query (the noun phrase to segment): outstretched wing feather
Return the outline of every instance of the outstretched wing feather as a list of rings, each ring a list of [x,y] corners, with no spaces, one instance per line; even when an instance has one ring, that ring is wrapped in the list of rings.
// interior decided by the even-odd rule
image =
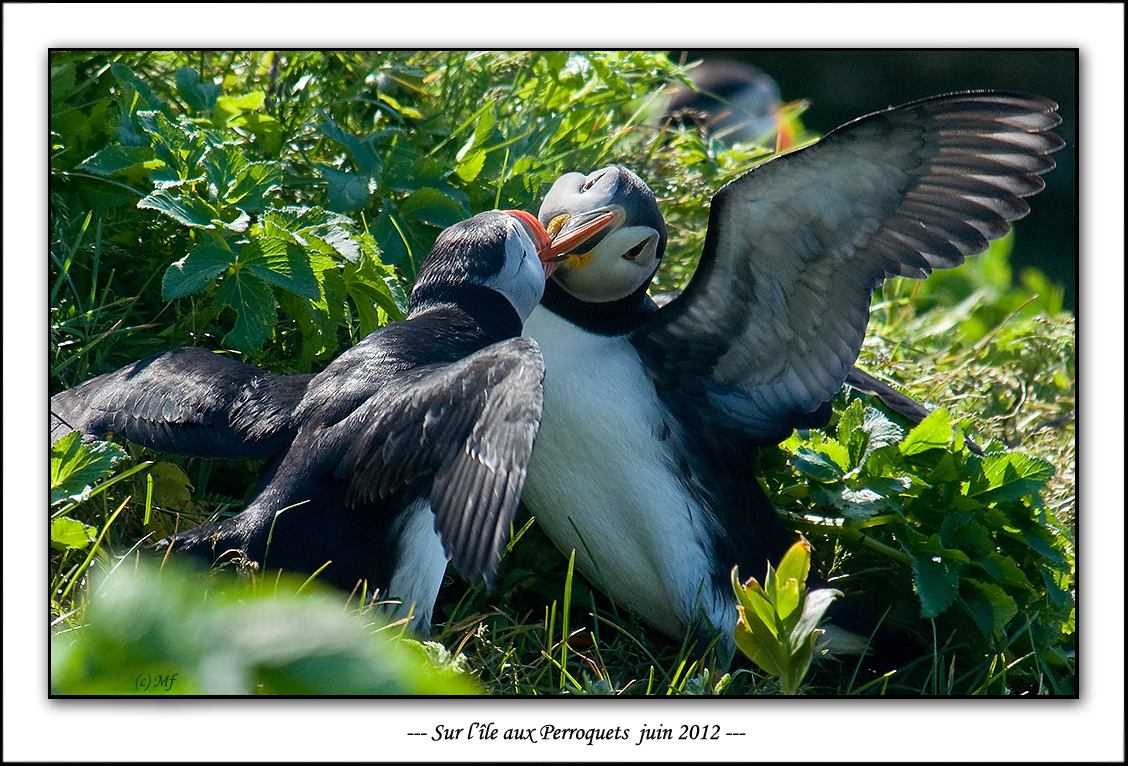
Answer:
[[[705,246],[698,268],[685,291],[634,333],[632,340],[659,377],[660,388],[678,390],[690,369],[706,384],[707,396],[698,398],[703,415],[715,408],[742,425],[751,436],[769,442],[785,437],[798,419],[816,410],[841,387],[861,348],[872,291],[888,276],[923,278],[936,269],[958,267],[966,256],[982,252],[1030,209],[1023,199],[1045,188],[1040,175],[1055,167],[1051,156],[1065,143],[1049,130],[1061,122],[1052,100],[1010,93],[974,92],[935,97],[863,117],[839,128],[816,143],[768,161],[722,188],[713,200]]]
[[[50,398],[52,441],[72,430],[80,430],[88,440],[113,433],[152,449],[204,457],[265,459],[287,447],[297,430],[292,415],[312,375],[276,375],[201,348],[185,347],[155,355],[92,379]]]

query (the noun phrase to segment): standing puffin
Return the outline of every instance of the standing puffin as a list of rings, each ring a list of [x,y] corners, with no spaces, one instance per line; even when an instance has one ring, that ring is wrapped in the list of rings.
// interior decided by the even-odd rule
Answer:
[[[645,293],[666,248],[666,228],[653,195],[636,175],[620,167],[564,175],[552,186],[539,212],[549,231],[565,237],[577,226],[601,230],[548,282],[542,303],[525,324],[525,333],[539,343],[546,364],[544,416],[529,467],[523,501],[559,549],[576,552],[576,565],[589,581],[667,635],[681,637],[690,629],[705,642],[719,633],[722,648],[731,654],[736,613],[729,572],[761,573],[794,543],[748,466],[751,448],[781,442],[793,429],[826,423],[830,400],[846,381],[862,345],[872,292],[889,275],[925,278],[933,269],[955,267],[1009,230],[1009,223],[1030,212],[1023,199],[1045,188],[1040,175],[1056,166],[1050,155],[1065,143],[1049,130],[1061,122],[1052,100],[1001,92],[970,92],[930,98],[856,119],[810,145],[772,158],[725,186],[713,197],[703,253],[686,290],[659,309]]]
[[[200,349],[182,348],[143,360],[51,397],[52,438],[75,428],[89,438],[112,432],[151,448],[197,456],[270,459],[251,500],[237,516],[163,539],[156,549],[187,552],[208,562],[241,555],[266,567],[320,574],[321,579],[350,591],[362,582],[414,608],[415,626],[426,629],[448,560],[468,579],[492,581],[525,478],[526,465],[541,416],[543,361],[534,341],[521,337],[522,324],[542,296],[545,280],[555,267],[547,233],[533,216],[522,211],[491,211],[454,225],[440,234],[414,285],[406,319],[377,330],[315,375],[273,375]],[[569,248],[578,241],[568,236],[556,246]]]

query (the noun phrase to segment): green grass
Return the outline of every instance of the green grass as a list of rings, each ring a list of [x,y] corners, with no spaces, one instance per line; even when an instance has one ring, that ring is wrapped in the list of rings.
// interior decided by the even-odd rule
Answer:
[[[486,208],[536,208],[548,185],[562,173],[621,162],[652,182],[670,226],[670,248],[654,290],[682,286],[700,249],[710,193],[764,157],[754,146],[730,147],[661,120],[660,87],[685,75],[659,53],[275,52],[183,53],[52,53],[50,217],[50,392],[56,392],[155,352],[187,344],[222,350],[276,372],[317,371],[342,350],[400,314],[417,264],[443,227]],[[877,421],[844,393],[835,403],[836,419],[827,430],[748,457],[779,510],[806,534],[822,567],[845,590],[920,640],[920,657],[884,675],[849,662],[816,662],[800,691],[809,694],[1069,694],[1075,689],[1075,327],[1058,290],[1037,273],[1010,274],[1008,239],[958,270],[919,282],[893,279],[876,295],[860,364],[921,400],[945,407],[951,423],[1029,474],[1017,485],[969,457],[948,425],[929,434],[936,447],[918,452],[906,429],[879,461],[866,461],[849,434]],[[684,639],[661,637],[588,585],[527,515],[520,515],[493,593],[447,575],[436,610],[437,664],[456,664],[489,694],[778,694],[776,683],[741,657],[728,666]],[[52,633],[72,639],[101,630],[96,583],[120,577],[145,542],[240,511],[261,465],[165,456],[124,443],[94,463],[97,476],[53,499],[49,580]],[[317,594],[332,600],[369,636],[389,634],[358,605],[366,594]],[[864,489],[881,505],[844,512],[843,498]],[[301,267],[284,264],[268,246],[281,239]],[[983,534],[991,536],[996,570],[984,561]],[[974,510],[988,520],[977,527],[956,515]],[[231,301],[231,284],[243,285],[252,300]],[[267,576],[244,571],[235,575],[261,588]],[[928,570],[932,554],[949,557],[943,571]]]

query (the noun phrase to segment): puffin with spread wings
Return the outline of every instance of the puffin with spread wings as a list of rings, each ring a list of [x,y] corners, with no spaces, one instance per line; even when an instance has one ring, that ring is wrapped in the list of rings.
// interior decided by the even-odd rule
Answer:
[[[784,440],[792,430],[826,423],[830,400],[851,374],[864,338],[872,291],[891,275],[922,278],[983,251],[1031,209],[1024,200],[1045,188],[1040,176],[1056,166],[1050,155],[1065,144],[1051,129],[1060,123],[1056,104],[1046,98],[1001,92],[966,92],[930,98],[858,118],[802,148],[775,156],[722,188],[713,196],[704,247],[696,270],[682,294],[659,308],[646,293],[666,247],[666,227],[653,194],[634,173],[616,166],[559,177],[544,200],[538,216],[554,237],[566,237],[578,227],[600,229],[547,284],[542,302],[526,323],[524,333],[537,340],[545,359],[544,415],[528,469],[523,501],[558,548],[576,552],[576,566],[592,584],[666,634],[679,638],[691,630],[704,644],[716,636],[730,654],[737,611],[729,571],[760,574],[795,542],[749,469],[750,449]],[[857,651],[849,636],[830,630],[832,650]]]

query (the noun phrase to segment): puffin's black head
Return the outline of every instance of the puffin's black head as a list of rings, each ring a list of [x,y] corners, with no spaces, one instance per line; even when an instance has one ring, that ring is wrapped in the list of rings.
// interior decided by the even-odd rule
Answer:
[[[637,175],[623,167],[609,166],[585,176],[578,172],[565,174],[554,183],[543,202],[538,216],[553,238],[553,248],[571,255],[556,274],[555,281],[569,293],[585,302],[604,303],[621,299],[645,287],[656,271],[664,252],[667,240],[667,228],[653,193]],[[581,227],[596,231],[584,242],[583,253],[576,244],[564,251],[559,244],[560,239],[570,237]]]
[[[607,224],[602,221],[597,225],[576,225],[550,242],[547,232],[537,219],[527,212],[518,210],[500,211],[495,210],[482,213],[448,228],[441,233],[420,269],[409,303],[410,312],[437,303],[454,301],[462,288],[470,285],[487,288],[504,296],[514,308],[523,323],[542,297],[546,280],[568,254]]]
[[[533,216],[523,211],[494,211],[481,213],[448,228],[441,233],[420,269],[410,300],[411,311],[430,304],[452,300],[461,287],[472,285],[488,288],[505,296],[524,322],[542,296],[546,277],[555,268],[555,264],[540,262],[553,256],[547,232]]]

